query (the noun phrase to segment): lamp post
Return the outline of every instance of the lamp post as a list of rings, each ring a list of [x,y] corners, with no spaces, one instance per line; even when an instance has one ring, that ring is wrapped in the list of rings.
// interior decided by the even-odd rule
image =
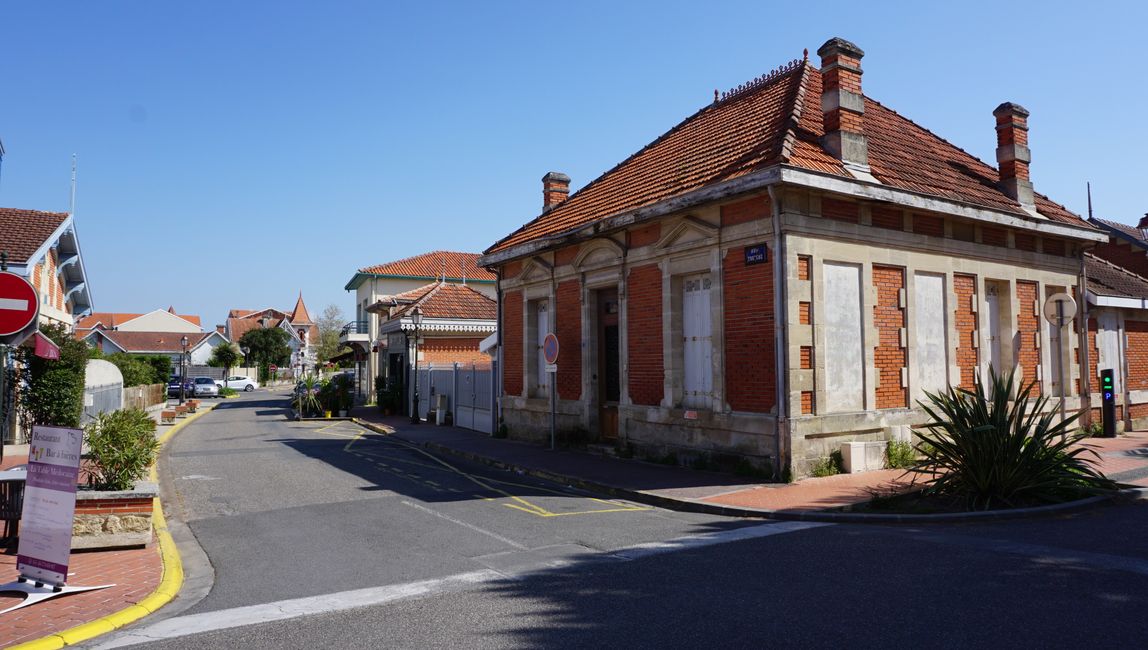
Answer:
[[[419,412],[418,373],[418,342],[420,327],[423,319],[423,315],[420,308],[416,306],[411,313],[411,318],[414,328],[414,373],[411,423],[416,424],[420,423]]]
[[[180,339],[182,350],[180,363],[181,369],[180,392],[179,404],[182,405],[185,399],[187,360],[187,349],[189,341],[188,337],[185,335]]]

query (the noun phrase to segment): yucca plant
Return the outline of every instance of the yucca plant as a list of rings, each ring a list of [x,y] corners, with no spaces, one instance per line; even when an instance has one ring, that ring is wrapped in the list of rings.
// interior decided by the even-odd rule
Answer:
[[[1086,456],[1095,452],[1075,444],[1085,436],[1070,429],[1080,414],[1075,414],[1060,422],[1046,395],[1029,401],[1035,382],[1030,383],[1014,395],[1014,373],[999,377],[990,367],[988,386],[978,376],[973,391],[951,387],[941,394],[926,393],[929,403],[918,402],[931,419],[918,433],[920,440],[917,449],[923,459],[909,470],[925,478],[924,494],[951,499],[970,510],[1017,507],[1067,501],[1115,489],[1115,484],[1096,469]]]

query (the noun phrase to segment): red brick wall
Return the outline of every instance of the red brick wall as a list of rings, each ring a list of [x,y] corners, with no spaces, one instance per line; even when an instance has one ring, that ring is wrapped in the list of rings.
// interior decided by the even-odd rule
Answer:
[[[422,355],[421,363],[445,364],[456,363],[468,365],[472,363],[484,367],[489,366],[490,360],[489,356],[478,351],[482,338],[428,338],[419,346],[419,351]]]
[[[557,287],[557,313],[554,328],[560,343],[558,360],[557,389],[559,398],[570,400],[580,399],[582,390],[581,359],[581,286],[579,280],[575,279],[559,283]]]
[[[579,250],[579,246],[569,246],[558,250],[555,254],[555,266],[562,266],[572,264],[578,254]]]
[[[905,311],[900,305],[900,291],[905,285],[905,273],[903,268],[873,265],[873,283],[877,290],[877,299],[874,308],[874,322],[878,332],[878,344],[875,349],[875,365],[878,371],[876,398],[877,409],[907,407],[907,391],[901,384],[901,373],[906,364],[907,357],[905,348],[901,346],[900,331],[905,325]]]
[[[826,218],[852,223],[858,223],[859,219],[859,208],[858,204],[854,202],[827,198],[823,198],[821,204],[822,216]]]
[[[954,321],[958,336],[956,356],[958,366],[960,370],[960,387],[970,390],[974,388],[978,361],[978,351],[975,340],[977,335],[977,315],[972,306],[976,293],[976,276],[959,274],[954,274],[953,281],[957,304],[954,310]]]
[[[657,243],[661,236],[661,225],[659,221],[651,224],[628,231],[628,245],[631,247],[638,247],[650,245]]]
[[[1062,240],[1045,238],[1042,243],[1042,249],[1044,253],[1052,255],[1065,256],[1065,242]]]
[[[797,261],[797,271],[798,279],[807,281],[811,279],[811,258],[808,256],[798,256]]]
[[[801,414],[813,414],[813,401],[814,393],[811,391],[803,391],[801,394]]]
[[[1017,281],[1016,288],[1018,303],[1017,326],[1020,337],[1018,364],[1023,369],[1023,381],[1025,385],[1037,379],[1037,370],[1040,364],[1040,350],[1036,335],[1039,331],[1041,317],[1038,312],[1037,283],[1028,281]],[[1042,382],[1037,381],[1033,397],[1040,393],[1042,389]]]
[[[521,260],[508,262],[501,268],[501,278],[512,278],[517,276],[522,273],[523,264]]]
[[[1003,247],[1007,246],[1007,231],[1003,229],[994,227],[984,226],[981,231],[982,239],[982,243],[986,245],[997,246]]]
[[[773,303],[773,280],[772,265],[767,263],[746,266],[743,251],[739,248],[728,252],[723,262],[724,297],[725,375],[727,402],[733,411],[768,412],[776,403],[775,329]]]
[[[748,222],[757,219],[765,219],[771,217],[771,207],[768,197],[756,197],[721,206],[721,225],[725,227]]]
[[[1143,390],[1148,389],[1148,321],[1139,321],[1125,320],[1125,329],[1127,336],[1127,360],[1129,373],[1128,380],[1128,389],[1133,390]]]
[[[1098,320],[1091,317],[1088,321],[1087,341],[1089,358],[1088,361],[1088,371],[1090,390],[1092,392],[1098,392],[1099,388],[1098,369],[1098,358],[1099,356],[1096,337],[1098,329]],[[1083,394],[1083,387],[1081,382],[1078,378],[1076,385],[1076,390],[1078,395]],[[1078,346],[1075,356],[1075,361],[1079,366],[1081,352]]]
[[[901,210],[897,209],[874,206],[871,210],[871,222],[873,226],[895,230],[903,230],[903,214]]]
[[[664,373],[662,344],[662,270],[655,264],[630,269],[627,281],[627,339],[628,367],[626,378],[630,398],[634,404],[647,405],[659,405],[665,392],[663,387]]]
[[[523,374],[524,370],[523,359],[523,297],[520,291],[509,291],[502,294],[502,321],[500,325],[502,333],[502,360],[503,392],[507,395],[521,395],[523,391]]]
[[[1142,403],[1140,404],[1132,404],[1130,407],[1130,414],[1133,419],[1137,419],[1145,417],[1148,417],[1148,403]]]
[[[944,222],[943,217],[914,213],[913,218],[913,233],[922,234],[938,237],[944,237]]]
[[[1148,256],[1143,249],[1123,243],[1109,243],[1100,244],[1091,250],[1093,254],[1133,271],[1142,276],[1148,277]]]
[[[1016,249],[1032,252],[1035,252],[1036,248],[1036,237],[1030,234],[1018,232],[1014,232],[1014,244]]]

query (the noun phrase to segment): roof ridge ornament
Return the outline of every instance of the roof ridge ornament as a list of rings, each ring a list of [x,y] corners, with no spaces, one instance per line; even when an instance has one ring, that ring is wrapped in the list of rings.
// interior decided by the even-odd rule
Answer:
[[[724,101],[761,87],[776,80],[782,76],[792,71],[802,64],[803,60],[795,59],[787,63],[782,65],[768,73],[762,75],[745,83],[739,85],[720,95],[720,100],[715,90],[715,104],[719,101]],[[806,49],[805,56],[807,60],[808,53]]]

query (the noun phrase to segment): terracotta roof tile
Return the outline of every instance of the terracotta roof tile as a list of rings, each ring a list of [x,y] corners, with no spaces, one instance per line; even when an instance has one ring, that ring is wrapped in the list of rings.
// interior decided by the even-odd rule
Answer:
[[[1137,227],[1107,220],[1096,218],[1091,219],[1096,224],[1118,232],[1122,234],[1131,240],[1136,241],[1148,246],[1148,240],[1141,231]]]
[[[1091,292],[1098,295],[1144,299],[1148,299],[1148,280],[1120,266],[1091,254],[1085,253],[1085,262],[1088,278],[1088,287]]]
[[[143,353],[182,353],[181,338],[186,335],[189,339],[188,350],[194,348],[206,338],[216,332],[191,333],[173,332],[136,332],[114,331],[100,331],[100,335],[104,336],[120,347],[128,352]]]
[[[14,264],[24,264],[40,248],[68,217],[67,213],[58,213],[8,208],[0,208],[0,251],[6,251],[8,255],[8,262]]]
[[[445,271],[448,280],[460,280],[495,281],[496,277],[493,273],[477,265],[479,254],[447,251],[434,251],[392,262],[361,268],[358,272],[367,274],[400,276],[413,278],[438,279]]]
[[[497,304],[495,300],[468,286],[451,283],[438,282],[392,296],[399,304],[391,318],[401,318],[418,306],[426,318],[444,319],[487,320],[494,321],[497,317]]]
[[[486,253],[575,230],[591,223],[780,163],[817,172],[851,178],[839,161],[819,144],[823,134],[820,72],[808,61],[791,63],[769,79],[704,108],[561,203],[494,244]],[[874,177],[888,186],[1021,215],[1028,214],[998,186],[998,170],[866,96],[865,131],[868,140],[869,162]],[[1081,218],[1042,195],[1036,195],[1037,211],[1051,220],[1088,227]],[[985,138],[996,138],[986,120]]]
[[[119,326],[130,320],[141,317],[146,314],[136,313],[95,312],[80,319],[76,326],[77,329],[91,329],[98,323],[109,329]],[[199,316],[195,315],[191,315],[175,314],[179,317],[197,326],[201,326],[201,320]]]

